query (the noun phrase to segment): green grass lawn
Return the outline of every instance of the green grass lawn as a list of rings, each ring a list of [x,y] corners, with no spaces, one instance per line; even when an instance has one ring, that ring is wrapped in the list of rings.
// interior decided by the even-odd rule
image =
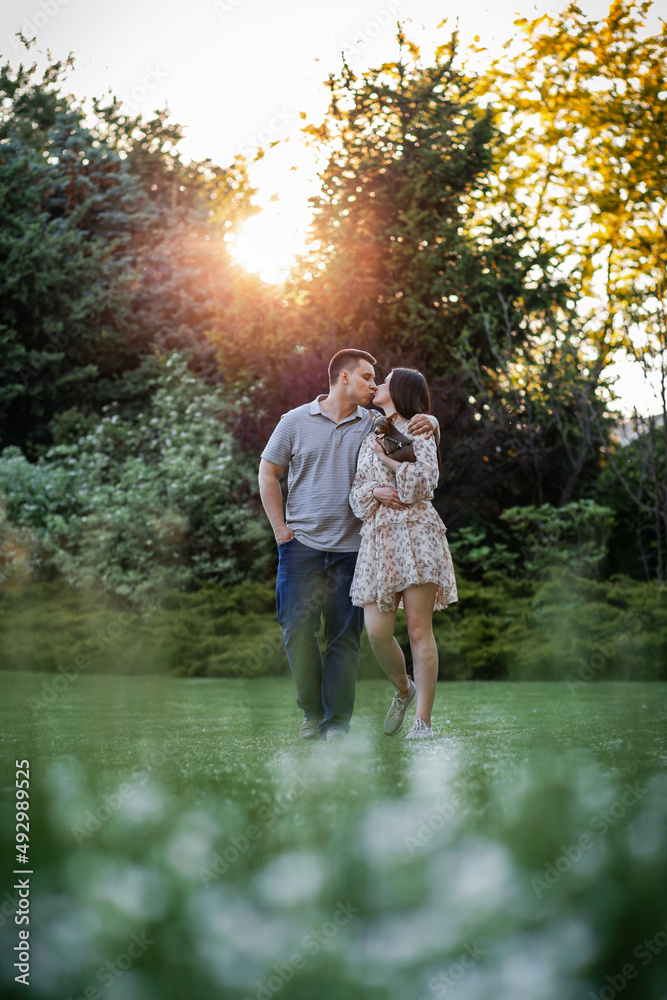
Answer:
[[[438,685],[433,742],[415,743],[382,735],[382,720],[392,695],[388,681],[360,681],[351,735],[344,745],[298,741],[300,719],[290,678],[221,680],[80,675],[43,703],[44,685],[53,674],[0,673],[0,714],[3,755],[0,809],[3,867],[0,969],[3,996],[101,1000],[309,1000],[313,998],[503,1000],[575,1000],[588,997],[659,1000],[667,996],[667,846],[665,840],[667,809],[667,687],[656,683],[513,683],[476,682]],[[19,929],[13,922],[14,761],[30,760],[31,988],[14,985],[13,952]]]

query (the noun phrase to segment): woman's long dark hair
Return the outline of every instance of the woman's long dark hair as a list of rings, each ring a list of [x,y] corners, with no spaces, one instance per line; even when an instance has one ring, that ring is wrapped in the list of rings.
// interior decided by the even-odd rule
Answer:
[[[393,403],[399,414],[407,419],[411,419],[416,413],[423,413],[430,414],[430,396],[427,384],[423,375],[415,369],[395,368],[391,373],[391,378],[389,382],[389,392]]]
[[[418,413],[430,414],[431,410],[430,397],[428,386],[424,377],[418,370],[398,367],[392,370],[389,382],[389,393],[397,412],[406,419],[410,419]],[[441,471],[441,459],[439,447],[436,442],[436,448],[438,460],[438,470]]]

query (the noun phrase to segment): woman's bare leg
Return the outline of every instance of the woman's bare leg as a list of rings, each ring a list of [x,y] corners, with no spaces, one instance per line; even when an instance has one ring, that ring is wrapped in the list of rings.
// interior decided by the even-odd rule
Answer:
[[[434,582],[405,588],[402,595],[413,659],[414,678],[417,689],[417,698],[416,717],[421,717],[427,725],[431,727],[431,713],[435,697],[438,672],[438,650],[433,633],[432,620],[437,587]]]
[[[364,616],[366,629],[374,655],[393,684],[400,694],[405,695],[410,691],[409,679],[406,670],[404,654],[394,636],[396,617],[396,609],[392,612],[380,612],[375,603],[366,603],[364,607]]]

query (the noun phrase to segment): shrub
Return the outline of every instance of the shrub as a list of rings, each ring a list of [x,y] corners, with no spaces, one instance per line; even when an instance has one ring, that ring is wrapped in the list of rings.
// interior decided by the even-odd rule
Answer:
[[[228,588],[209,583],[195,592],[169,591],[160,604],[139,612],[120,599],[101,599],[54,581],[0,590],[0,645],[5,669],[50,671],[71,668],[79,655],[85,659],[82,672],[252,678],[290,673],[276,616],[274,587],[270,584],[242,584]],[[483,583],[459,579],[459,601],[434,617],[434,630],[439,653],[441,680],[512,679],[521,680],[565,680],[574,695],[590,682],[615,679],[667,680],[667,603],[664,586],[620,577],[602,583],[562,573],[546,581],[515,581],[497,572]],[[363,635],[359,679],[385,677]],[[398,613],[396,636],[410,663],[409,642],[403,612]]]
[[[614,513],[610,508],[599,505],[590,500],[579,500],[560,507],[549,504],[507,508],[499,517],[508,526],[512,536],[510,545],[500,542],[488,542],[485,530],[469,527],[461,529],[450,545],[456,566],[462,568],[472,579],[479,579],[494,571],[534,579],[544,578],[555,570],[564,569],[578,576],[595,576],[607,554],[607,544],[614,521]]]
[[[257,504],[255,463],[234,450],[232,438],[224,423],[228,408],[219,390],[210,390],[188,371],[185,357],[175,353],[162,360],[162,370],[148,411],[133,420],[120,417],[114,405],[105,408],[99,423],[75,442],[56,445],[36,464],[29,463],[17,447],[7,448],[0,457],[0,531],[3,576],[59,573],[78,588],[108,591],[137,600],[152,600],[168,588],[189,589],[202,580],[229,585],[250,577],[264,577],[272,564],[275,549],[269,527]]]

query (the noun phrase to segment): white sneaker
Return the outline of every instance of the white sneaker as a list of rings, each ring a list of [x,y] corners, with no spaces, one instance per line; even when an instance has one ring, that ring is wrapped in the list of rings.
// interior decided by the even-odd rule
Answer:
[[[347,739],[348,735],[346,731],[337,727],[330,727],[326,732],[324,739],[328,742],[338,741]]]
[[[406,735],[404,739],[422,739],[435,738],[432,730],[424,721],[421,717],[417,717],[414,722],[411,728]]]
[[[299,734],[301,739],[320,739],[319,729],[319,725],[323,720],[323,716],[321,717],[311,717],[305,718],[301,726]]]
[[[384,720],[383,732],[387,735],[394,735],[400,730],[404,723],[407,710],[414,700],[417,693],[416,686],[413,681],[409,678],[410,690],[408,694],[404,696],[397,691],[394,694],[391,705]]]

